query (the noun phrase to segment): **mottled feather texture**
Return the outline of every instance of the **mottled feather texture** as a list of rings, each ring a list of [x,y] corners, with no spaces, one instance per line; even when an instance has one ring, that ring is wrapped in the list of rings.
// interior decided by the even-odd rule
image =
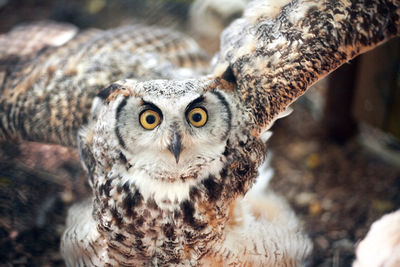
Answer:
[[[76,134],[79,127],[87,123],[92,101],[95,95],[103,88],[114,81],[126,78],[137,78],[143,80],[158,78],[169,78],[195,77],[203,73],[208,63],[208,59],[205,53],[200,50],[195,42],[191,39],[171,30],[133,25],[135,26],[125,26],[107,31],[91,30],[80,33],[64,45],[59,47],[46,46],[42,49],[30,60],[17,60],[12,64],[8,64],[3,71],[3,77],[0,89],[2,96],[0,100],[0,139],[21,139],[61,144],[71,146],[76,145]],[[20,38],[12,32],[2,38],[10,43],[14,42],[12,38]],[[54,25],[47,25],[45,29],[57,27]]]
[[[223,32],[220,54],[214,58],[212,75],[202,76],[208,68],[206,57],[192,40],[170,30],[135,26],[127,26],[107,31],[90,31],[81,33],[60,47],[47,46],[26,60],[17,60],[3,71],[0,105],[0,138],[23,139],[72,145],[77,145],[93,191],[92,198],[71,208],[62,242],[62,253],[69,266],[300,266],[310,252],[311,246],[293,213],[284,201],[271,193],[262,195],[259,189],[268,179],[260,167],[265,160],[269,127],[309,86],[355,56],[399,34],[400,1],[396,0],[379,1],[359,0],[328,1],[308,0],[281,1],[269,4],[264,1],[253,1],[245,11],[244,17],[236,21]],[[188,115],[195,108],[203,109],[208,118],[200,128],[189,121]],[[158,115],[147,122],[159,121],[151,130],[143,128],[141,116],[147,109]]]
[[[221,40],[221,50],[216,60],[214,73],[218,76],[229,66],[232,70],[237,83],[237,94],[242,102],[247,103],[251,113],[254,117],[254,131],[258,133],[269,126],[270,122],[291,103],[301,95],[314,83],[354,57],[399,34],[400,24],[400,1],[392,1],[380,0],[375,1],[361,0],[322,1],[306,0],[295,0],[287,4],[278,12],[274,5],[270,8],[264,3],[270,1],[254,1],[245,12],[244,17],[235,21],[223,32]],[[281,0],[272,2],[286,2]]]
[[[35,56],[35,53],[47,46],[60,46],[64,44],[74,37],[79,30],[73,25],[61,23],[57,23],[50,21],[43,21],[39,22],[18,26],[14,28],[7,34],[0,35],[0,59],[5,60],[3,59],[15,57],[20,59],[22,58],[26,60],[27,58]]]

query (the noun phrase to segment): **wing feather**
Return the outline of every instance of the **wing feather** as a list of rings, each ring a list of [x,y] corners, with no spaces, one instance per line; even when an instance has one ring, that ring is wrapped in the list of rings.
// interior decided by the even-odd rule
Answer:
[[[0,35],[0,59],[8,57],[23,57],[21,58],[32,56],[38,51],[47,46],[60,46],[66,43],[76,35],[79,29],[73,25],[65,23],[61,23],[50,21],[41,21],[35,23],[19,25],[15,27],[8,33]]]
[[[282,6],[278,13],[276,5],[272,5],[270,10],[264,1],[257,0],[251,3],[248,7],[243,18],[237,20],[224,31],[221,38],[221,49],[214,67],[214,76],[223,77],[224,70],[230,67],[237,83],[235,93],[250,111],[254,120],[254,126],[255,134],[259,134],[270,127],[275,118],[308,89],[311,85],[354,57],[399,34],[400,30],[400,0],[379,0],[375,1],[359,0],[294,0],[287,4]]]
[[[91,30],[77,34],[73,39],[61,46],[43,50],[22,65],[14,66],[6,74],[0,89],[0,140],[25,140],[60,144],[70,146],[76,146],[76,138],[77,130],[88,121],[92,102],[96,94],[111,83],[122,79],[133,78],[141,80],[166,78],[167,79],[198,76],[206,70],[209,62],[208,56],[201,50],[193,40],[173,30],[135,25],[131,25],[105,31]]]

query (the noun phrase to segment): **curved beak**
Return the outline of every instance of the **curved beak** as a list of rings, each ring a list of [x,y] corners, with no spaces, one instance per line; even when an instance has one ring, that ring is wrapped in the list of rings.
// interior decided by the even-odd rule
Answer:
[[[177,165],[178,164],[181,151],[182,150],[181,139],[180,135],[176,132],[174,132],[172,138],[170,145],[168,148],[169,150],[174,156],[176,160]]]

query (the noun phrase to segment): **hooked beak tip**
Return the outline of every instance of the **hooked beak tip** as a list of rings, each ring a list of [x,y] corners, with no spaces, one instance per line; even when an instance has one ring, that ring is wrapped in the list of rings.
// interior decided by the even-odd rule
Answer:
[[[179,162],[180,154],[182,149],[181,142],[181,138],[179,134],[175,132],[174,132],[171,143],[169,147],[170,152],[174,155],[176,162],[177,165]]]

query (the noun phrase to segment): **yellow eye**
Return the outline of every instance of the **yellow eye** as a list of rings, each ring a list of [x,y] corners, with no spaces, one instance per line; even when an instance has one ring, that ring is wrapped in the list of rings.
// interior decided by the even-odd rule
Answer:
[[[159,113],[153,110],[149,109],[144,111],[140,114],[140,123],[144,129],[151,130],[158,126],[160,122],[160,117]]]
[[[187,117],[188,121],[194,126],[197,127],[201,127],[205,125],[207,121],[208,118],[206,110],[202,108],[197,107],[195,108],[194,108],[188,112]]]

